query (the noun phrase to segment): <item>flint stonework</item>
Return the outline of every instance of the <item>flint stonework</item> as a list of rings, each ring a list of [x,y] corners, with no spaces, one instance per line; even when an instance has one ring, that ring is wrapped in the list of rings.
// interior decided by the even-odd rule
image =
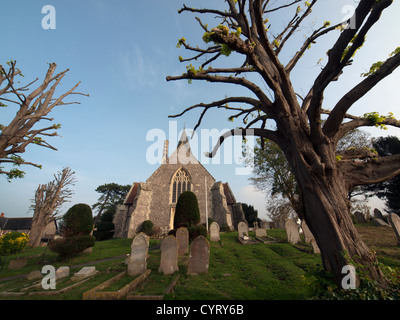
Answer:
[[[197,236],[193,241],[191,245],[187,273],[189,275],[196,275],[206,273],[208,273],[209,265],[210,247],[208,242],[206,238],[202,236]]]

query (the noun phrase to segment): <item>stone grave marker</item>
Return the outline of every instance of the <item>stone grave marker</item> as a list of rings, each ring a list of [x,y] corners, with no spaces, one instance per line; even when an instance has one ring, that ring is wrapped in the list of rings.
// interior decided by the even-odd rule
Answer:
[[[28,261],[28,259],[24,258],[16,258],[18,259],[11,260],[8,266],[8,269],[11,270],[20,269],[25,267]]]
[[[366,223],[366,220],[363,213],[359,211],[356,211],[354,214],[356,218],[357,223]]]
[[[287,236],[288,242],[292,244],[296,244],[300,242],[301,242],[297,225],[293,219],[287,219],[285,223],[285,227]]]
[[[310,242],[312,246],[313,252],[315,254],[320,254],[320,250],[315,239],[313,237]]]
[[[241,221],[241,222],[238,223],[238,236],[240,237],[244,237],[244,236],[248,237],[248,227],[247,223]]]
[[[59,267],[56,271],[56,278],[59,279],[66,277],[68,277],[70,274],[70,270],[68,266],[63,266]]]
[[[181,256],[185,254],[189,251],[189,233],[186,227],[181,227],[177,229],[176,233],[176,237],[178,244],[178,252],[179,256]]]
[[[267,235],[266,229],[262,228],[257,228],[256,227],[255,232],[256,237],[266,237]]]
[[[270,223],[266,221],[264,221],[263,223],[262,221],[261,227],[264,229],[270,229]]]
[[[147,268],[147,260],[149,241],[147,235],[141,232],[133,239],[131,246],[131,252],[130,256],[127,270],[127,274],[130,276],[141,274],[145,272]]]
[[[302,228],[304,235],[306,244],[307,243],[311,243],[311,240],[315,238],[314,237],[306,223],[305,220],[302,220],[301,224],[301,228]]]
[[[374,221],[375,225],[378,226],[390,227],[390,225],[384,220],[377,218],[375,218]]]
[[[74,275],[71,280],[74,281],[78,281],[93,275],[97,273],[96,268],[95,266],[86,266],[88,267],[84,267],[76,273],[74,273]]]
[[[209,264],[210,248],[209,243],[204,236],[197,236],[191,244],[188,264],[187,275],[197,275],[203,273],[208,273]]]
[[[170,235],[165,237],[162,242],[160,247],[161,253],[160,265],[158,271],[159,273],[163,273],[165,275],[169,275],[174,273],[179,270],[178,267],[178,242],[174,235]]]
[[[400,244],[400,217],[396,214],[391,213],[389,217],[389,220],[395,232],[397,238],[398,244],[399,246]]]
[[[220,228],[217,222],[212,222],[210,226],[210,241],[217,242],[215,241],[220,241]]]
[[[385,222],[387,221],[385,217],[384,217],[382,213],[379,209],[375,208],[374,211],[374,217],[377,219],[379,219]]]

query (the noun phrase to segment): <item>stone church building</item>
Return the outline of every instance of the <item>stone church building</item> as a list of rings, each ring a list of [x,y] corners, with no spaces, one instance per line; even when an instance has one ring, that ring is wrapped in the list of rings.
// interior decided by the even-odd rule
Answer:
[[[229,185],[216,180],[192,154],[187,136],[184,130],[175,151],[168,157],[168,141],[165,141],[162,162],[159,168],[144,182],[134,182],[123,204],[118,206],[113,221],[115,227],[114,238],[131,238],[138,233],[142,223],[146,220],[152,221],[155,227],[160,227],[164,234],[173,228],[176,203],[181,193],[185,191],[193,191],[197,197],[200,211],[200,223],[205,223],[207,216],[217,222],[221,227],[226,226],[231,229],[236,229],[239,221],[246,221],[242,209],[241,203],[237,203]]]

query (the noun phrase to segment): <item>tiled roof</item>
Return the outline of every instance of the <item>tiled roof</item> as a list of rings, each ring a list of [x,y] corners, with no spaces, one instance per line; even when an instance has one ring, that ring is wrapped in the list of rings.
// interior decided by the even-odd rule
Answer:
[[[2,230],[30,230],[32,223],[32,217],[28,217],[30,218],[0,218],[0,226]]]

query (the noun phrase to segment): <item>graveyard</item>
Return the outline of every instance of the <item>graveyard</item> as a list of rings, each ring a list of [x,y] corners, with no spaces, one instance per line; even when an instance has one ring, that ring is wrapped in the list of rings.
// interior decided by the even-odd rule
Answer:
[[[206,238],[200,236],[179,252],[177,244],[178,240],[173,236],[167,236],[162,239],[149,238],[142,234],[137,235],[135,239],[115,239],[97,242],[90,253],[85,253],[66,261],[58,262],[55,255],[44,247],[27,249],[20,253],[2,258],[0,276],[0,300],[196,300],[298,300],[313,299],[321,290],[319,273],[322,269],[320,254],[316,252],[305,232],[292,244],[285,229],[269,229],[264,231],[249,229],[244,236],[256,242],[248,244],[239,240],[240,235],[237,231],[220,233],[218,238],[214,232]],[[369,247],[376,252],[379,261],[394,269],[400,267],[400,250],[394,230],[389,226],[378,226],[372,222],[356,224],[358,230]],[[45,275],[40,273],[44,265],[50,265],[57,269],[56,288],[43,290],[42,280]],[[264,237],[265,233],[269,241],[257,241],[257,237]],[[134,254],[139,247],[146,249]],[[11,261],[16,266],[10,270]],[[194,250],[202,253],[195,256]],[[19,266],[15,261],[23,262]]]

